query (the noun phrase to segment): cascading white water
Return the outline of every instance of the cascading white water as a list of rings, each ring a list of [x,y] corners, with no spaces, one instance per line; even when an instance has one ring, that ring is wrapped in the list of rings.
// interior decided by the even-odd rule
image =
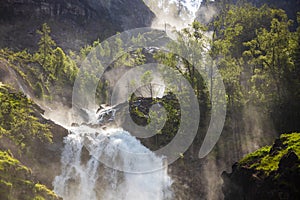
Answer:
[[[61,175],[57,176],[53,183],[55,192],[65,200],[141,200],[156,200],[171,199],[172,195],[171,186],[172,182],[167,173],[166,166],[164,166],[164,159],[156,155],[140,143],[141,142],[122,129],[108,128],[104,129],[98,128],[93,128],[83,125],[78,127],[69,127],[70,133],[64,140],[65,146],[61,159],[62,165],[62,170]],[[99,160],[110,160],[111,166],[106,166]],[[154,171],[145,173],[133,173],[138,172],[147,171],[147,169],[154,169]],[[131,156],[134,154],[141,154],[146,155],[141,157]]]
[[[82,125],[78,127],[69,127],[70,134],[64,140],[65,146],[63,151],[61,160],[62,164],[62,170],[60,175],[56,177],[53,183],[55,193],[62,197],[65,200],[160,200],[172,199],[173,195],[171,188],[172,181],[167,172],[164,158],[157,156],[143,145],[135,137],[131,136],[128,132],[121,129],[109,128],[104,129],[100,128],[92,128],[92,126]],[[200,5],[201,0],[185,0],[181,1],[171,0],[145,0],[146,4],[155,12],[157,18],[153,23],[153,27],[158,28],[163,28],[167,25],[180,29],[188,26],[195,18],[195,14]],[[112,121],[116,112],[112,109],[105,109],[97,114],[87,111],[88,116],[92,118],[89,123],[92,124],[102,124],[103,120]],[[109,160],[110,166],[103,164],[102,160]],[[141,155],[146,156],[132,156],[132,154]],[[133,173],[145,171],[145,173]]]
[[[180,30],[180,29],[188,27],[188,25],[192,23],[196,17],[196,12],[199,10],[202,0],[144,0],[144,1],[148,6],[155,14],[157,18],[153,21],[152,26],[154,28],[161,29],[165,29],[167,25],[169,28],[174,29]]]

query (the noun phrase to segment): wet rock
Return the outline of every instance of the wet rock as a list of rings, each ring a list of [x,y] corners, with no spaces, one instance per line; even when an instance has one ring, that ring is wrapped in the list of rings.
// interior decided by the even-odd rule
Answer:
[[[278,152],[278,151],[282,150],[285,146],[281,140],[280,139],[276,139],[271,149],[270,150],[270,154],[273,156],[277,154]]]
[[[279,169],[277,169],[281,172],[285,170],[286,169],[290,168],[297,167],[298,164],[300,164],[298,156],[296,155],[294,151],[290,151],[282,157],[279,163]]]
[[[74,127],[79,127],[79,124],[77,123],[72,123],[71,126]]]
[[[132,0],[128,1],[118,0],[112,0],[108,1],[104,0],[42,0],[38,1],[34,0],[2,0],[0,6],[0,28],[1,30],[0,37],[3,38],[0,42],[0,47],[10,47],[14,49],[36,49],[36,46],[38,38],[35,32],[45,22],[49,24],[52,31],[51,35],[58,45],[66,49],[78,50],[85,45],[90,43],[95,40],[100,38],[101,41],[117,32],[121,32],[124,30],[141,27],[146,27],[151,25],[154,15],[150,9],[145,4],[143,0]]]
[[[269,159],[271,163],[269,167],[273,167],[277,164],[279,168],[267,172],[261,169],[257,169],[250,166],[256,166],[260,164],[262,158],[252,158],[256,162],[248,161],[252,164],[246,163],[237,163],[233,165],[231,173],[223,172],[222,174],[223,184],[223,188],[222,188],[225,200],[241,200],[239,199],[252,200],[279,199],[293,200],[300,199],[300,193],[299,189],[300,185],[300,161],[298,156],[293,150],[289,149],[281,158],[279,162],[274,160]],[[266,156],[270,157],[274,157],[282,154],[282,151],[286,151],[289,146],[282,141],[287,141],[289,136],[285,136],[284,138],[277,139]]]

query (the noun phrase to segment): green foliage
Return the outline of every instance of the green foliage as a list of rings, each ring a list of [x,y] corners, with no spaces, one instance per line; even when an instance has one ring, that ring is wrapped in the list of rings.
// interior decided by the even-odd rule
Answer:
[[[255,163],[257,159],[261,159],[262,158],[268,154],[271,148],[271,146],[266,146],[264,147],[263,147],[259,149],[254,152],[249,154],[246,156],[240,161],[238,162],[242,165],[249,165],[250,163],[251,167]]]
[[[142,83],[147,84],[151,83],[152,79],[153,81],[152,71],[149,70],[147,71],[142,75],[141,79]]]
[[[41,28],[41,30],[37,30],[37,32],[40,36],[41,37],[39,43],[38,41],[39,49],[37,55],[37,61],[40,63],[44,70],[47,75],[54,73],[55,69],[54,69],[52,64],[53,58],[54,49],[53,49],[56,45],[56,44],[52,39],[50,35],[51,31],[49,26],[45,23],[44,23]]]
[[[144,126],[148,125],[146,128],[155,134],[155,143],[156,147],[160,147],[161,145],[165,145],[169,143],[177,133],[180,123],[180,119],[181,115],[179,102],[174,94],[170,93],[162,98],[148,98],[136,97],[132,96],[130,100],[130,114],[134,122],[140,126]],[[152,110],[150,108],[155,105],[160,107],[160,109],[156,109]]]
[[[146,56],[144,55],[142,51],[144,50],[142,48],[138,48],[135,52],[129,53],[128,57],[127,58],[126,64],[129,66],[133,66],[132,67],[141,65],[145,64],[146,60]]]
[[[43,98],[44,94],[44,90],[42,84],[39,82],[37,82],[35,86],[35,96],[41,99]]]
[[[47,24],[43,24],[40,30],[36,30],[40,36],[40,40],[38,43],[39,47],[38,51],[31,55],[26,49],[19,52],[14,52],[8,49],[0,49],[0,58],[4,59],[8,62],[8,66],[12,68],[23,80],[26,83],[27,87],[32,89],[37,98],[52,99],[53,96],[58,96],[65,97],[66,95],[70,96],[69,91],[73,83],[78,72],[77,62],[81,62],[79,56],[74,54],[74,52],[70,52],[70,57],[61,48],[56,46],[50,35],[51,31],[49,26]]]
[[[19,163],[19,161],[17,159],[13,158],[10,152],[0,151],[0,170],[3,171],[6,169],[4,168],[11,166],[18,167]],[[25,166],[23,169],[27,171],[28,171],[28,170]]]
[[[166,86],[169,88],[175,89],[174,87],[177,86],[176,90],[180,90],[180,83],[175,81],[180,80],[180,79],[176,77],[183,76],[189,82],[195,93],[199,99],[205,99],[207,89],[203,80],[202,76],[206,76],[203,78],[208,78],[206,73],[199,74],[199,71],[203,71],[205,72],[208,70],[205,62],[206,54],[209,48],[210,40],[206,35],[207,27],[200,23],[195,20],[191,25],[191,26],[180,31],[176,32],[177,36],[177,41],[169,43],[168,47],[171,53],[167,53],[163,51],[158,51],[154,56],[157,62],[174,69],[173,72],[166,73],[163,69],[162,72]]]
[[[44,198],[40,196],[36,196],[36,198],[35,196],[33,200],[46,200]]]
[[[11,88],[2,85],[0,88],[0,124],[1,130],[0,137],[4,136],[9,138],[18,145],[24,148],[26,144],[30,144],[33,140],[33,139],[37,139],[43,142],[52,142],[52,135],[49,129],[49,125],[41,123],[36,116],[36,112],[34,110],[34,103],[21,93],[13,93]]]
[[[241,106],[251,99],[248,98],[252,96],[248,93],[257,94],[260,88],[255,88],[249,85],[248,80],[252,80],[253,76],[255,77],[254,71],[249,64],[244,52],[247,48],[244,44],[248,41],[253,39],[257,34],[256,30],[260,27],[268,27],[272,18],[271,9],[266,6],[259,8],[252,6],[252,5],[243,3],[242,5],[229,5],[222,11],[220,15],[211,25],[214,31],[211,52],[212,59],[219,59],[217,64],[225,84],[227,97],[228,97],[229,109],[232,111],[241,110]],[[255,98],[250,100],[257,101],[260,101],[259,97],[255,96]],[[236,115],[237,113],[232,114]]]
[[[39,77],[39,81],[43,82],[46,89],[50,95],[52,94],[63,95],[66,86],[72,85],[74,81],[78,71],[75,61],[74,61],[68,56],[65,53],[60,47],[56,47],[56,43],[52,39],[50,35],[51,30],[47,24],[43,24],[42,29],[36,32],[42,36],[38,44],[39,48],[38,52],[33,56],[35,57],[34,61],[38,62],[42,67],[42,73]],[[38,98],[42,97],[41,93],[41,89],[42,88],[38,87],[39,92],[37,92]],[[54,86],[52,91],[50,86]]]
[[[228,56],[238,58],[242,56],[243,52],[246,48],[243,46],[243,42],[249,41],[255,37],[256,33],[256,29],[263,27],[268,27],[270,23],[272,17],[271,13],[271,9],[265,6],[258,8],[253,6],[249,4],[245,4],[239,5],[228,5],[226,9],[222,11],[217,19],[213,21],[212,26],[214,30],[214,53],[221,53],[224,57]]]
[[[34,188],[36,192],[37,193],[41,193],[46,195],[44,196],[56,196],[56,195],[53,191],[48,189],[46,186],[39,183],[36,183],[34,186]]]
[[[283,147],[275,153],[270,154],[271,146],[264,147],[248,155],[239,162],[239,165],[248,167],[261,171],[265,174],[269,174],[270,172],[275,171],[278,169],[279,162],[283,156],[289,152],[291,150],[295,152],[299,159],[300,155],[300,134],[298,133],[293,133],[291,134],[282,134],[280,137],[281,142],[283,143]]]
[[[271,10],[271,15],[275,17],[271,21],[270,29],[265,28],[261,28],[257,30],[257,36],[252,40],[248,42],[244,43],[250,49],[246,51],[245,50],[244,55],[249,55],[251,58],[249,62],[253,65],[252,70],[254,70],[255,74],[252,79],[253,87],[259,87],[258,84],[264,83],[265,90],[258,90],[267,95],[271,95],[271,98],[278,98],[282,97],[285,84],[285,73],[289,73],[293,69],[293,64],[291,55],[292,53],[292,49],[290,45],[293,39],[293,34],[289,30],[292,23],[287,17],[283,10]],[[278,94],[274,97],[270,94]],[[261,76],[255,76],[256,74]]]
[[[271,115],[278,131],[282,132],[287,131],[292,131],[300,128],[296,124],[299,119],[296,110],[299,110],[298,102],[300,98],[299,87],[299,67],[297,67],[298,54],[297,54],[300,44],[298,39],[299,31],[295,32],[291,32],[293,24],[284,11],[279,9],[272,9],[265,5],[261,7],[256,7],[241,1],[239,4],[234,5],[232,4],[222,7],[221,12],[209,25],[209,29],[213,31],[210,53],[211,57],[215,62],[223,79],[226,90],[228,104],[227,111],[227,115],[230,120],[236,120],[237,126],[232,127],[240,131],[244,126],[239,119],[248,105],[252,105],[262,112],[262,118],[269,118]],[[294,119],[293,122],[287,121],[285,116]]]
[[[55,200],[59,199],[55,193],[47,188],[46,186],[38,183],[34,183],[31,173],[30,169],[23,165],[15,158],[13,156],[9,151],[0,151],[0,199],[16,200],[19,199],[34,199],[39,200],[44,199]]]

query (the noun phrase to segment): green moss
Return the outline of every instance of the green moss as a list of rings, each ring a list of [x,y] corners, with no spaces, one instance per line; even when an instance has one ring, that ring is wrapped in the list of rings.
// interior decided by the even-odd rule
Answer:
[[[290,134],[281,134],[280,139],[283,144],[281,149],[277,151],[277,153],[270,154],[271,146],[267,146],[260,149],[254,152],[249,154],[245,157],[239,162],[239,165],[248,167],[257,170],[262,171],[263,173],[268,175],[270,172],[278,170],[278,166],[281,159],[290,150],[294,151],[299,158],[300,158],[300,133],[294,133]]]
[[[258,159],[260,159],[268,154],[271,148],[271,146],[267,146],[263,147],[254,152],[249,154],[242,159],[239,163],[242,165],[249,165],[249,163],[252,167]]]
[[[0,170],[2,171],[6,169],[7,167],[12,166],[17,166],[19,163],[19,161],[11,156],[9,152],[1,151],[0,152]]]
[[[34,187],[36,191],[37,192],[38,192],[46,194],[48,196],[58,197],[57,196],[52,190],[50,190],[44,185],[37,183],[37,185],[36,183]]]
[[[49,129],[49,125],[41,123],[39,118],[36,117],[37,113],[35,109],[35,104],[22,93],[16,93],[13,89],[8,86],[1,84],[0,87],[0,137],[4,135],[11,139],[16,145],[18,145],[24,149],[26,145],[31,143],[36,138],[43,142],[52,142],[52,135]]]
[[[38,200],[43,199],[48,199],[55,200],[59,199],[56,194],[45,186],[39,183],[35,183],[33,176],[31,175],[31,171],[25,166],[20,163],[9,151],[0,151],[0,199],[7,199],[11,200],[20,199],[20,195],[25,200],[34,199]]]
[[[287,150],[292,149],[300,159],[300,133],[294,133],[292,134],[285,134],[281,135],[281,139],[286,146],[287,144]]]
[[[7,181],[1,179],[0,181],[0,185],[5,185],[7,187],[11,188],[12,187],[12,183],[11,182],[7,182]]]
[[[40,196],[36,196],[33,200],[46,200],[44,198]]]

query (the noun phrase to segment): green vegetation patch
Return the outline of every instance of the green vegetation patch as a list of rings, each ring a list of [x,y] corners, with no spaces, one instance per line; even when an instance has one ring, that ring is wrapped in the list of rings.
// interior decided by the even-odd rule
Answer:
[[[35,183],[31,174],[31,170],[25,166],[20,163],[16,158],[14,158],[10,151],[0,151],[0,199],[16,200],[19,199],[29,200],[34,199],[39,200],[43,199],[47,199],[54,200],[59,199],[56,194],[45,186],[39,183]]]
[[[4,85],[0,85],[0,138],[4,136],[8,137],[11,140],[17,145],[23,148],[27,145],[31,143],[35,138],[43,142],[51,142],[53,137],[50,129],[49,125],[42,123],[38,117],[37,112],[35,108],[36,105],[22,93],[17,93],[12,89],[8,86]]]
[[[278,169],[279,163],[282,157],[290,151],[291,151],[295,152],[299,159],[300,155],[300,133],[292,133],[290,134],[282,134],[280,137],[280,142],[282,142],[282,146],[281,144],[274,152],[270,152],[273,146],[269,146],[263,147],[254,152],[249,154],[240,161],[239,164],[241,166],[245,166],[250,168],[253,169],[261,171],[268,175],[270,172],[275,171]]]

